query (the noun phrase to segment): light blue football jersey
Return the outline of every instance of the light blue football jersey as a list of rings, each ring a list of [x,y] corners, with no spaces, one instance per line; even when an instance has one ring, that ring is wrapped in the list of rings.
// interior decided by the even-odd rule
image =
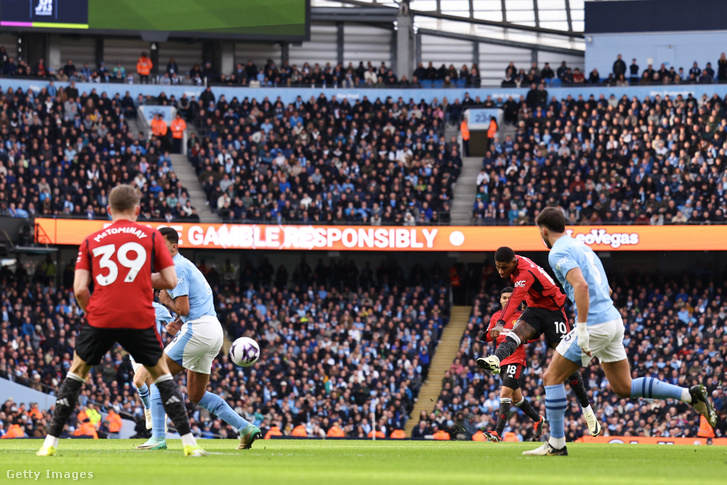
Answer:
[[[570,270],[579,267],[589,288],[590,305],[587,320],[588,325],[594,325],[617,319],[621,315],[614,305],[610,295],[608,280],[601,261],[592,249],[583,243],[575,240],[568,235],[564,235],[556,241],[549,253],[548,260],[557,278],[564,288],[569,299],[575,304],[573,287],[567,281],[566,276]]]
[[[181,316],[182,322],[192,321],[204,316],[217,316],[214,306],[212,290],[204,276],[192,262],[178,253],[173,259],[177,275],[178,282],[176,287],[172,290],[168,290],[170,297],[174,299],[180,296],[188,296],[190,309],[187,316]]]
[[[155,319],[158,333],[161,335],[162,331],[166,326],[168,324],[174,321],[174,319],[171,314],[166,307],[161,304],[157,302],[152,302],[155,312]]]

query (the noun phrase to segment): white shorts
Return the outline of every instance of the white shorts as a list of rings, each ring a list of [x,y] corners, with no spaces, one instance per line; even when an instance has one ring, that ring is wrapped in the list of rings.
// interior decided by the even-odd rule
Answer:
[[[204,316],[196,320],[184,323],[181,329],[164,351],[170,358],[186,369],[203,374],[210,374],[213,361],[218,354],[223,344],[223,333],[221,325],[217,318],[212,316]]]
[[[564,337],[556,348],[556,351],[564,357],[580,365],[584,366],[588,366],[593,357],[598,357],[600,362],[616,362],[628,359],[623,343],[624,335],[624,326],[621,316],[617,319],[594,325],[589,325],[587,328],[589,335],[589,346],[591,350],[591,356],[583,353],[577,342],[576,333],[575,328]]]

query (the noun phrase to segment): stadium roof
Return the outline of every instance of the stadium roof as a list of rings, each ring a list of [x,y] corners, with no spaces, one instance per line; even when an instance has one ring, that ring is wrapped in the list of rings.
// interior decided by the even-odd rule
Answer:
[[[453,33],[486,39],[516,42],[584,51],[585,43],[583,39],[584,23],[584,0],[410,0],[410,7],[418,28],[445,33]],[[398,8],[400,2],[392,0],[311,0],[312,7],[346,7],[350,8],[379,6]]]

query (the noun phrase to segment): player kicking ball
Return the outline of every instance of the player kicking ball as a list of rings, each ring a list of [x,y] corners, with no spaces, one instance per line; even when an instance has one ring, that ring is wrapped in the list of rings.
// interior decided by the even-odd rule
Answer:
[[[180,317],[182,324],[173,322],[167,326],[167,331],[176,337],[164,350],[165,360],[173,376],[186,369],[187,392],[190,401],[209,411],[240,432],[240,443],[237,449],[249,449],[255,440],[261,437],[260,429],[240,416],[218,395],[207,391],[212,365],[223,344],[223,331],[215,310],[212,291],[204,276],[192,262],[180,254],[178,248],[179,236],[175,229],[168,227],[160,229],[169,254],[172,258],[179,276],[177,285],[172,289],[160,292],[159,298],[160,302]],[[152,437],[137,449],[166,449],[165,417],[160,394],[156,386],[151,386]]]
[[[514,289],[511,297],[503,308],[501,317],[494,328],[495,331],[502,331],[506,322],[510,320],[524,300],[527,306],[512,329],[499,344],[494,354],[486,357],[478,358],[476,362],[479,367],[495,374],[501,373],[501,363],[516,351],[521,344],[537,339],[544,334],[549,347],[555,348],[570,330],[569,322],[564,310],[566,297],[547,272],[528,258],[518,255],[509,247],[500,247],[495,254],[495,266],[501,278],[508,279],[512,282]],[[597,436],[602,432],[602,428],[590,404],[581,373],[577,369],[567,378],[579,402],[591,436]]]
[[[695,385],[688,389],[670,384],[653,378],[643,377],[632,379],[623,341],[625,328],[620,314],[611,300],[611,289],[602,263],[591,248],[565,234],[565,218],[562,212],[555,208],[545,208],[536,219],[541,237],[550,250],[548,260],[556,275],[576,308],[576,326],[559,344],[543,376],[547,417],[551,433],[549,441],[537,449],[524,452],[523,455],[567,455],[564,420],[567,403],[563,380],[582,366],[588,365],[593,357],[597,357],[613,391],[621,398],[675,399],[689,404],[714,427],[716,423],[717,416],[708,398],[705,386]]]
[[[534,421],[533,431],[535,441],[541,436],[545,419],[534,410],[529,402],[522,394],[519,381],[521,373],[526,364],[526,357],[524,346],[520,345],[513,354],[502,361],[501,366],[503,371],[502,384],[500,392],[500,410],[495,431],[482,431],[489,441],[497,442],[502,441],[502,434],[505,427],[512,402]],[[502,331],[496,330],[497,322],[501,320],[502,309],[492,315],[488,328],[485,332],[481,332],[477,339],[490,342],[496,339],[498,344],[502,342],[510,331],[522,312],[516,311],[510,320],[506,322]],[[500,291],[500,302],[502,307],[505,308],[514,290],[511,286]]]
[[[163,399],[164,408],[176,426],[181,437],[184,456],[204,456],[208,453],[198,446],[191,431],[181,392],[175,383],[163,358],[161,341],[155,329],[152,288],[169,289],[177,286],[177,275],[172,259],[164,249],[163,238],[157,230],[136,223],[140,210],[140,198],[134,187],[120,184],[110,192],[108,211],[112,219],[111,225],[88,236],[80,246],[74,275],[73,290],[78,305],[85,313],[85,321],[77,337],[73,360],[69,372],[59,388],[49,432],[36,456],[55,456],[62,430],[75,408],[84,383],[92,367],[99,364],[102,358],[115,343],[119,343],[134,359],[145,367]],[[89,289],[92,282],[95,288],[92,294]],[[152,265],[159,272],[151,274]]]

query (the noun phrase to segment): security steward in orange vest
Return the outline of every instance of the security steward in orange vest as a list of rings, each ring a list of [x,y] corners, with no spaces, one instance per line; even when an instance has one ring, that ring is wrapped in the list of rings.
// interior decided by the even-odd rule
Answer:
[[[168,128],[167,124],[163,119],[161,114],[156,114],[151,122],[151,130],[153,135],[160,139],[162,146],[164,150],[169,150],[169,141],[167,136],[168,132]]]
[[[173,153],[182,153],[182,145],[185,131],[187,127],[186,123],[178,111],[175,118],[171,123],[170,127],[172,134]]]
[[[463,144],[463,148],[464,156],[467,157],[469,156],[469,148],[470,132],[468,126],[467,120],[463,119],[460,125],[460,130]]]
[[[279,426],[275,425],[270,428],[266,434],[264,438],[264,439],[268,440],[272,438],[274,436],[283,436],[283,434]]]
[[[334,438],[344,438],[345,436],[345,432],[338,426],[334,424],[328,431],[327,433],[327,437]]]
[[[142,52],[140,57],[137,62],[137,72],[140,78],[140,83],[145,84],[149,84],[149,78],[153,65],[152,60],[148,57],[146,52]]]
[[[106,419],[105,418],[104,422],[109,432],[111,438],[118,438],[121,430],[123,423],[121,416],[112,408],[108,411]]]

